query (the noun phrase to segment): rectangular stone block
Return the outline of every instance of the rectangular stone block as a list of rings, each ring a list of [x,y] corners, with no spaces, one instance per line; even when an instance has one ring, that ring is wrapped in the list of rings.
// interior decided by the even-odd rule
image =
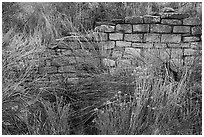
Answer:
[[[191,42],[190,44],[190,48],[193,49],[202,50],[202,42]]]
[[[202,27],[200,26],[195,26],[197,27],[192,27],[191,29],[192,35],[201,35],[202,33]]]
[[[79,78],[75,77],[77,78],[68,78],[64,80],[64,81],[68,83],[77,84],[79,82]]]
[[[53,59],[51,65],[54,66],[64,66],[69,65],[69,57],[65,56],[60,56],[58,57]]]
[[[131,42],[120,41],[116,41],[116,47],[130,47],[131,46]]]
[[[198,17],[189,17],[191,18],[187,18],[183,20],[183,25],[201,25],[202,22],[201,21]]]
[[[96,27],[95,27],[94,31],[97,32],[114,32],[115,26],[107,25],[102,24],[104,25],[101,24],[101,25],[97,23],[97,25],[100,25]]]
[[[144,18],[144,23],[159,23],[161,20],[160,16],[159,16],[145,15]]]
[[[149,32],[149,24],[139,24],[137,25],[133,25],[133,32]]]
[[[106,42],[100,42],[100,48],[101,46],[103,51],[104,50],[113,49],[115,46],[115,41],[108,41]]]
[[[162,34],[161,41],[163,43],[180,43],[181,41],[181,35],[179,34]]]
[[[151,26],[150,31],[151,32],[164,33],[171,33],[172,27],[167,25],[155,24],[151,24],[150,28]]]
[[[142,42],[143,40],[143,34],[125,34],[124,40],[126,41],[137,42]]]
[[[112,58],[116,58],[117,59],[122,57],[124,51],[120,50],[113,50],[112,54],[111,55]]]
[[[142,23],[143,23],[143,17],[141,16],[133,16],[129,17],[125,17],[125,23],[137,24]]]
[[[64,79],[69,78],[73,78],[77,77],[76,73],[63,73],[60,75],[62,75]]]
[[[123,55],[124,58],[131,57],[139,57],[140,55],[140,50],[142,49],[134,48],[125,48],[124,57]]]
[[[181,25],[182,23],[182,21],[181,20],[173,19],[162,19],[161,24],[168,25]]]
[[[125,19],[113,19],[110,21],[116,24],[123,23],[125,22]]]
[[[132,25],[130,24],[117,24],[116,27],[116,31],[124,33],[132,33]]]
[[[100,54],[101,54],[102,57],[109,57],[111,55],[112,49],[109,49],[105,50],[101,50]]]
[[[67,50],[72,49],[81,49],[81,44],[77,41],[67,41],[64,43],[62,43],[58,45],[58,48],[61,49],[69,49]]]
[[[200,41],[200,37],[192,36],[188,37],[183,37],[183,42],[196,42]]]
[[[184,49],[184,56],[187,55],[194,55],[197,50],[192,49],[188,48],[190,49]]]
[[[167,44],[163,43],[155,43],[153,44],[154,48],[160,49],[161,47],[161,49],[166,48],[167,48]]]
[[[63,66],[58,68],[58,72],[63,73],[72,72],[76,72],[75,67],[73,66]]]
[[[190,33],[190,27],[188,26],[174,26],[173,29],[173,33]]]
[[[161,42],[161,34],[152,34],[148,33],[150,34],[144,34],[144,42]]]
[[[103,60],[103,64],[108,67],[114,67],[116,65],[115,61],[111,59],[106,58],[104,59]]]
[[[109,39],[112,40],[122,40],[123,38],[123,34],[121,33],[110,33],[109,35]]]
[[[188,14],[178,13],[163,13],[161,16],[162,19],[184,19],[189,17],[189,15]]]
[[[153,43],[132,43],[132,47],[139,48],[153,48]]]
[[[175,49],[173,48],[171,51],[171,58],[175,59],[179,59],[180,57],[180,60],[183,56],[183,49],[179,48]]]
[[[103,41],[107,41],[108,37],[107,33],[97,32],[93,32],[93,41],[97,41],[98,42]],[[88,41],[87,42],[88,44]]]
[[[115,30],[115,26],[111,26],[109,25],[105,31],[106,32],[114,32]]]
[[[189,48],[190,47],[190,43],[180,43],[178,44],[174,43],[176,44],[172,43],[174,44],[171,43],[169,44],[167,44],[169,48]]]

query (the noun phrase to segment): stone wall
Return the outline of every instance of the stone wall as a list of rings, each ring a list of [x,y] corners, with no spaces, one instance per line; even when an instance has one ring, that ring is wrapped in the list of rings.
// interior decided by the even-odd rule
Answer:
[[[47,74],[45,81],[51,82],[55,82],[61,80],[72,82],[76,82],[77,76],[76,71],[81,69],[85,66],[80,66],[77,64],[90,64],[85,67],[91,67],[91,65],[100,67],[101,63],[102,63],[111,68],[137,63],[135,58],[140,57],[145,57],[151,54],[158,53],[162,60],[174,60],[178,65],[182,65],[187,62],[186,60],[192,56],[196,50],[201,50],[202,46],[201,42],[202,28],[201,21],[195,17],[190,18],[187,14],[171,13],[165,13],[158,16],[147,15],[136,17],[127,17],[124,19],[115,19],[110,23],[98,22],[99,27],[96,27],[95,32],[90,33],[85,36],[81,36],[73,35],[65,37],[66,38],[56,40],[56,42],[48,46],[44,55],[41,59],[39,69],[39,74]],[[47,82],[41,82],[44,84]]]
[[[114,25],[110,25],[105,28],[105,24],[100,26],[97,30],[107,36],[107,40],[112,44],[106,48],[111,50],[111,57],[116,58],[116,64],[119,64],[120,60],[131,63],[132,65],[135,56],[146,56],[146,55],[158,53],[160,58],[164,61],[165,60],[172,60],[179,65],[184,65],[184,63],[188,63],[187,59],[194,54],[196,50],[201,50],[201,41],[202,29],[201,22],[198,18],[194,17],[190,17],[186,14],[172,13],[164,13],[158,16],[148,15],[136,17],[127,17],[124,19],[117,19],[113,20]],[[118,61],[119,57],[121,59]],[[115,63],[111,63],[112,65]]]

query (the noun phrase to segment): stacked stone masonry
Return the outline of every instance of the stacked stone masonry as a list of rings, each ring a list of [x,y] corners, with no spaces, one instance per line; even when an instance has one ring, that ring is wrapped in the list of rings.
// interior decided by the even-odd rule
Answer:
[[[144,56],[147,54],[155,53],[155,51],[159,51],[161,58],[165,60],[178,60],[180,66],[181,59],[185,64],[185,58],[188,58],[194,55],[195,51],[202,49],[202,24],[200,19],[196,17],[190,17],[186,14],[172,13],[165,13],[158,16],[147,15],[143,16],[133,17],[127,17],[124,19],[115,19],[108,23],[96,23],[101,25],[95,28],[95,32],[90,33],[85,36],[70,36],[66,38],[58,40],[54,43],[48,46],[45,56],[40,63],[39,72],[48,74],[49,78],[48,81],[54,81],[65,80],[75,82],[76,76],[75,72],[83,66],[77,66],[78,62],[88,62],[93,65],[97,66],[101,63],[99,58],[95,58],[99,53],[101,57],[102,55],[104,65],[111,67],[111,68],[121,66],[121,64],[130,64],[135,63],[135,57],[139,57]]]

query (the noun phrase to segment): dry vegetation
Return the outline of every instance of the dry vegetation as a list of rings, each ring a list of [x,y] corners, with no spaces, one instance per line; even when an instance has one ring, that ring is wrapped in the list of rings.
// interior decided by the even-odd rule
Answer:
[[[90,73],[83,73],[79,72],[81,76],[79,83],[74,85],[69,83],[61,82],[58,88],[50,87],[53,91],[50,95],[49,89],[45,87],[41,87],[35,83],[38,79],[44,77],[37,73],[37,69],[40,63],[40,59],[46,47],[55,39],[63,37],[68,32],[84,33],[93,29],[95,21],[107,21],[114,17],[117,18],[130,15],[143,15],[149,12],[159,11],[162,7],[167,6],[176,7],[179,12],[184,12],[201,17],[201,3],[3,3],[2,14],[3,25],[2,58],[2,133],[8,135],[17,135],[21,134],[34,135],[96,134],[105,135],[170,135],[174,134],[179,135],[193,135],[202,134],[202,93],[201,72],[202,68],[201,53],[198,53],[191,61],[193,62],[191,66],[183,66],[180,70],[181,79],[179,81],[169,80],[169,75],[160,68],[153,65],[158,62],[156,55],[151,61],[140,58],[142,67],[130,66],[120,69],[111,76],[108,71],[102,67],[94,66],[97,71]],[[85,18],[89,18],[90,22],[87,23]],[[140,12],[135,11],[137,8]],[[109,8],[113,6],[117,8]],[[162,74],[158,73],[160,70]]]

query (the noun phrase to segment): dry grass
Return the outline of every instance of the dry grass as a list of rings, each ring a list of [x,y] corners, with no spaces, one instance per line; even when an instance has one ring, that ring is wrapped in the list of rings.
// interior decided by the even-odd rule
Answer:
[[[138,134],[190,134],[202,134],[202,113],[201,66],[201,55],[194,58],[192,66],[187,66],[182,69],[182,78],[179,82],[171,81],[167,79],[159,77],[154,72],[159,69],[152,66],[147,62],[143,61],[144,66],[141,68],[135,66],[131,66],[127,69],[122,69],[111,75],[103,65],[96,65],[89,61],[85,62],[87,66],[93,66],[88,72],[77,70],[76,74],[79,78],[79,82],[75,85],[63,82],[59,83],[59,88],[51,87],[52,91],[50,94],[45,87],[40,87],[34,83],[44,76],[37,74],[37,69],[41,63],[40,59],[47,46],[55,39],[59,39],[63,32],[64,27],[69,31],[79,32],[74,28],[68,17],[61,15],[52,5],[46,4],[35,4],[31,6],[34,12],[23,9],[28,12],[30,18],[27,18],[26,14],[22,14],[25,20],[25,25],[20,27],[19,25],[14,26],[3,34],[2,53],[3,53],[2,62],[2,130],[3,134],[19,135],[17,134],[38,135],[93,134],[114,134],[118,135],[125,134],[131,135]],[[104,58],[100,55],[96,54],[98,52],[95,47],[100,46],[89,43],[89,47],[94,52],[91,52],[91,59],[98,61]],[[83,53],[88,47],[84,46],[78,37],[77,41],[83,45],[85,49],[80,52],[75,52],[76,56],[90,56]],[[85,65],[79,62],[78,66]],[[97,62],[95,64],[101,64]]]

